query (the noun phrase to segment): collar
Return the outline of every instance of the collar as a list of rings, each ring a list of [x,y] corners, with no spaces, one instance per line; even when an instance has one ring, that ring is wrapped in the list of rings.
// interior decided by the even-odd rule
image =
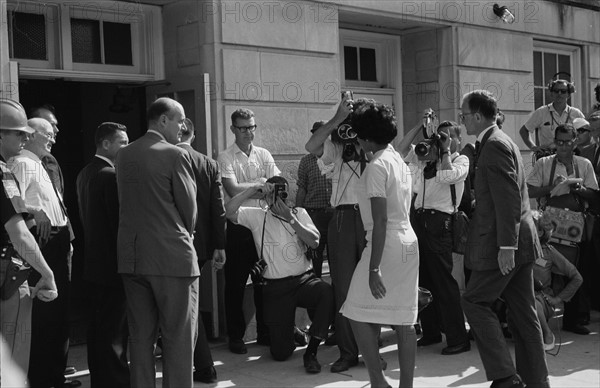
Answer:
[[[549,110],[558,114],[560,113],[555,109],[555,108],[552,102],[548,106]],[[566,111],[568,111],[570,107],[569,104],[566,104],[563,113]]]
[[[493,124],[485,129],[478,135],[477,140],[477,141],[481,142],[485,135],[488,131],[493,130],[494,127],[496,127],[496,124]]]
[[[241,150],[237,144],[237,143],[234,142],[233,144],[233,148],[234,154],[241,153],[247,154],[242,150]],[[254,148],[252,144],[250,146],[250,154],[252,153],[253,149]]]
[[[41,159],[34,153],[26,149],[22,149],[19,153],[19,154],[14,157],[22,156],[27,157],[37,162],[41,163]]]
[[[159,136],[162,140],[166,141],[166,138],[159,132],[155,130],[151,129],[150,129],[146,132],[149,133],[153,133]]]
[[[105,161],[113,168],[115,168],[115,166],[113,162],[109,159],[103,156],[96,154],[94,156],[100,159]]]

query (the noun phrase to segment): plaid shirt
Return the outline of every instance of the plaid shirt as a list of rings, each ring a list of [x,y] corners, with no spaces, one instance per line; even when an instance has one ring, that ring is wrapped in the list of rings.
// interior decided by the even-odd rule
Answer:
[[[298,177],[297,186],[303,188],[306,192],[306,194],[303,207],[309,209],[318,209],[330,207],[330,201],[332,186],[331,179],[326,179],[324,175],[323,176],[317,163],[317,157],[312,154],[308,154],[301,158],[298,169]]]

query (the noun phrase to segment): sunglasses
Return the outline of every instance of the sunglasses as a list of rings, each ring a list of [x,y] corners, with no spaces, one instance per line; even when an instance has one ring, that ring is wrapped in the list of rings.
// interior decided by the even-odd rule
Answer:
[[[251,126],[242,126],[244,127],[234,126],[234,127],[238,129],[241,133],[254,132],[256,131],[257,127],[257,125],[253,125]]]
[[[574,144],[575,140],[559,140],[555,139],[554,142],[557,146],[571,146]]]
[[[590,132],[590,129],[584,128],[580,128],[576,130],[577,132],[581,134],[586,132]]]

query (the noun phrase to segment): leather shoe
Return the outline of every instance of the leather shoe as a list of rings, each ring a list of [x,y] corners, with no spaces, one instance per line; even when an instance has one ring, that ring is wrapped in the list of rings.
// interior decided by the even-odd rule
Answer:
[[[590,330],[586,327],[580,324],[573,324],[575,325],[564,326],[563,324],[563,330],[575,333],[576,334],[582,335],[586,335],[590,334]]]
[[[357,359],[352,360],[348,360],[343,358],[340,358],[332,364],[330,369],[332,373],[337,373],[342,372],[347,370],[351,367],[355,366],[359,363]]]
[[[217,374],[215,369],[214,366],[210,366],[194,371],[193,376],[193,380],[196,382],[201,382],[207,384],[209,384],[217,382]]]
[[[246,354],[247,352],[247,348],[245,344],[242,340],[234,340],[229,342],[229,349],[232,353],[241,354]]]
[[[505,378],[494,380],[491,385],[490,388],[525,388],[526,385],[523,382],[519,375],[516,374]]]
[[[305,353],[303,356],[304,367],[307,373],[312,374],[320,373],[321,371],[321,366],[317,359],[315,354],[311,353]]]
[[[73,374],[77,372],[77,369],[73,366],[66,366],[65,370],[64,371],[64,375],[69,375]]]
[[[82,385],[81,381],[77,380],[74,380],[66,379],[62,386],[64,388],[74,388],[79,387]]]
[[[444,355],[453,355],[465,352],[470,351],[471,347],[470,342],[468,341],[466,342],[458,345],[450,346],[443,348],[441,354]]]
[[[426,337],[424,336],[417,340],[417,345],[418,347],[422,347],[440,343],[442,342],[442,338],[441,335],[437,337]]]

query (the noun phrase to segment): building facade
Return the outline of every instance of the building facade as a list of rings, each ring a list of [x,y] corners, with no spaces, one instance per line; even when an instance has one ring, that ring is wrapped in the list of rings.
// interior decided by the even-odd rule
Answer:
[[[556,75],[573,81],[577,90],[569,103],[587,114],[595,102],[593,88],[600,80],[600,2],[593,0],[509,0],[497,2],[513,13],[514,23],[505,23],[493,12],[495,2],[458,0],[441,1],[359,0],[305,1],[198,1],[194,0],[86,1],[50,0],[45,2],[0,0],[2,22],[0,32],[0,82],[2,96],[20,99],[26,107],[49,102],[56,106],[62,126],[56,150],[59,161],[66,166],[65,179],[73,179],[93,154],[93,131],[101,121],[119,121],[129,126],[132,140],[145,131],[144,111],[147,104],[159,96],[172,96],[182,103],[198,129],[196,148],[214,157],[233,142],[229,116],[239,106],[254,110],[258,127],[255,143],[270,150],[287,180],[295,181],[296,168],[313,122],[332,117],[343,90],[353,90],[355,97],[371,97],[395,106],[401,134],[417,123],[424,108],[433,108],[443,120],[457,120],[462,94],[475,89],[488,89],[495,94],[506,117],[504,129],[528,154],[517,132],[531,112],[548,101],[547,83]],[[218,307],[219,283],[213,280],[207,309],[214,312]]]

